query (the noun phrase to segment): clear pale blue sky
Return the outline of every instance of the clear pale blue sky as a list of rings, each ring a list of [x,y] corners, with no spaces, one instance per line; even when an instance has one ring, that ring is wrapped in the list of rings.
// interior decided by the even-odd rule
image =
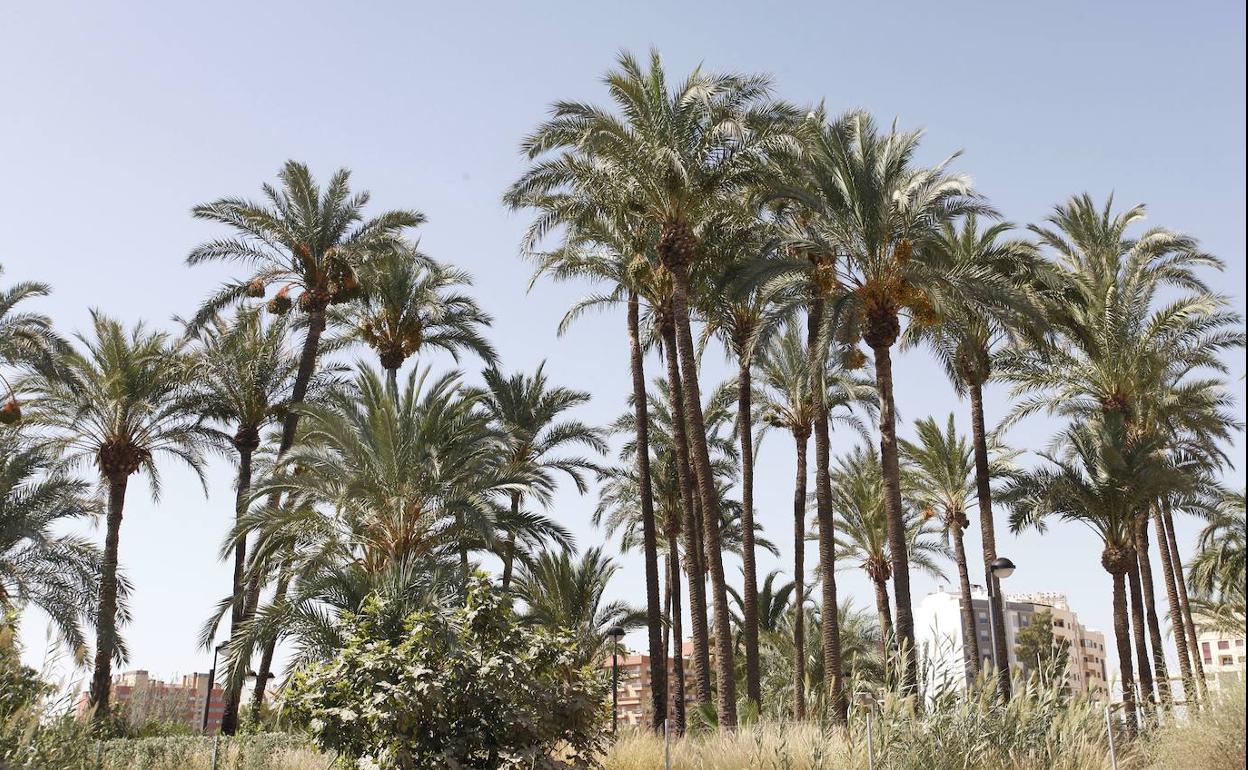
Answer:
[[[800,103],[824,99],[832,111],[861,106],[907,127],[927,126],[926,152],[932,160],[965,148],[960,164],[1013,222],[1034,221],[1072,193],[1115,194],[1122,205],[1148,202],[1151,222],[1191,232],[1231,265],[1219,282],[1243,307],[1245,226],[1244,4],[1229,2],[866,3],[580,3],[77,2],[9,3],[0,6],[0,252],[6,282],[36,278],[54,284],[55,295],[37,304],[65,333],[85,327],[89,307],[170,327],[171,315],[188,313],[229,270],[182,264],[190,247],[218,231],[189,217],[190,206],[224,195],[254,195],[288,157],[306,161],[323,177],[344,164],[379,206],[420,208],[429,218],[420,236],[427,252],[474,272],[479,296],[498,320],[492,334],[507,368],[532,368],[545,357],[553,380],[594,393],[583,419],[604,424],[623,408],[627,382],[622,316],[591,317],[558,340],[555,323],[583,288],[542,284],[526,295],[530,268],[516,256],[525,217],[504,212],[498,196],[523,167],[516,145],[556,98],[602,99],[599,77],[622,47],[638,52],[658,45],[673,74],[695,66],[773,73],[781,96]],[[231,470],[217,461],[208,501],[188,474],[170,466],[159,506],[132,484],[120,555],[133,584],[132,665],[164,674],[207,668],[194,633],[230,580],[214,556],[229,519]],[[1109,584],[1089,533],[1060,525],[1048,537],[1001,535],[1001,550],[1021,565],[1006,590],[1064,590],[1087,623],[1109,629]],[[904,433],[913,418],[966,411],[924,352],[900,356],[897,388]],[[760,518],[777,542],[789,543],[792,449],[778,435],[764,445],[758,473]],[[588,523],[593,501],[561,493],[552,513],[588,545],[602,538]],[[639,561],[628,557],[611,593],[639,602],[643,595]],[[1035,420],[1016,429],[1009,438],[1024,449],[1043,446],[1052,427]],[[31,612],[22,633],[32,662],[43,658],[44,619]],[[872,602],[866,583],[851,572],[840,582],[862,607]],[[711,354],[704,381],[728,375]],[[1000,391],[991,392],[989,419],[1005,411]],[[1182,524],[1183,541],[1190,544],[1196,525]],[[1245,370],[1242,353],[1233,364],[1237,379]],[[916,598],[934,586],[919,578]],[[1232,483],[1243,485],[1242,461]]]

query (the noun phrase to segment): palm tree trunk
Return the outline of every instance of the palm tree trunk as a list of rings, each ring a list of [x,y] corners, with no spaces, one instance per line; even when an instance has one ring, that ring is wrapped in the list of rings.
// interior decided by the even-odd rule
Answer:
[[[805,541],[806,530],[805,515],[807,488],[807,461],[808,433],[794,431],[797,459],[794,498],[794,651],[794,718],[800,722],[806,718],[805,680],[806,670],[804,613]]]
[[[1177,651],[1181,678],[1183,682],[1184,700],[1193,705],[1199,700],[1199,693],[1193,674],[1186,631],[1183,624],[1173,566],[1159,506],[1154,506],[1151,514],[1158,541],[1163,577],[1166,588],[1168,604],[1170,609],[1169,620]]]
[[[700,704],[710,704],[712,699],[707,609],[705,585],[705,556],[702,540],[689,456],[689,447],[682,393],[683,386],[676,345],[674,324],[667,322],[660,325],[667,368],[673,436],[676,452],[677,477],[684,520],[684,533],[693,641],[693,661],[697,699]]]
[[[1149,550],[1148,525],[1148,518],[1146,514],[1141,514],[1135,528],[1136,549],[1145,613],[1152,653],[1153,668],[1159,698],[1163,707],[1168,711],[1172,703],[1172,697],[1159,621],[1156,609],[1156,603]]]
[[[1135,680],[1131,657],[1131,649],[1126,592],[1123,571],[1111,572],[1113,587],[1113,611],[1115,640],[1120,669],[1120,678],[1123,690],[1123,706],[1126,731],[1129,736],[1133,736],[1138,728],[1135,697]]]
[[[991,566],[997,557],[995,542],[995,528],[992,504],[991,484],[981,383],[971,382],[967,384],[972,410],[972,428],[976,474],[977,502],[980,520],[985,580],[991,582],[992,595],[989,601],[989,621],[992,625],[995,642],[993,658],[996,663],[999,692],[1005,700],[1009,700],[1011,686],[1005,625],[1000,582],[992,572]]]
[[[245,571],[247,545],[245,536],[240,536],[235,546],[232,589],[234,599],[231,614],[230,638],[238,638],[245,613],[246,598]],[[245,446],[239,449],[239,463],[236,488],[235,515],[236,521],[247,512],[251,484],[253,450]],[[221,733],[232,736],[237,730],[240,695],[243,682],[242,677],[233,674],[227,680],[221,725]]]
[[[814,401],[815,473],[822,608],[821,621],[825,690],[833,724],[842,725],[847,721],[848,705],[844,692],[839,621],[839,608],[835,578],[835,554],[834,523],[831,503],[830,458],[830,432],[822,367],[826,356],[819,343],[824,308],[823,299],[813,298],[808,311],[807,343]]]
[[[667,559],[670,604],[669,625],[671,632],[671,663],[669,689],[670,695],[668,714],[669,729],[678,735],[684,732],[686,723],[683,648],[683,626],[680,578],[681,574],[679,548],[679,537],[674,516],[669,516],[670,522],[665,524],[668,553]]]
[[[901,501],[899,460],[896,433],[896,419],[890,344],[873,345],[877,387],[880,409],[879,414],[881,457],[885,508],[888,526],[888,538],[896,607],[896,630],[898,647],[902,662],[903,694],[913,694],[917,692],[918,673],[905,528]]]
[[[743,612],[746,667],[746,696],[761,712],[761,694],[759,654],[758,598],[755,552],[753,481],[754,463],[752,437],[752,388],[751,369],[748,356],[743,353],[740,361],[737,381],[738,391],[738,429],[741,447],[742,486],[743,570]]]
[[[508,591],[512,580],[515,554],[515,532],[510,532],[504,546],[503,563],[503,570],[501,580],[501,589],[504,593]],[[509,494],[513,525],[518,520],[520,508],[521,496],[517,491]]]
[[[714,632],[718,723],[721,728],[735,729],[737,723],[735,673],[731,626],[720,539],[721,509],[710,459],[692,336],[688,303],[689,275],[687,265],[683,270],[674,271],[672,302],[677,338],[677,350],[683,375],[682,384],[686,419],[692,450],[693,467],[702,508],[704,543],[707,551],[714,618]]]
[[[1146,717],[1151,718],[1155,705],[1154,683],[1147,644],[1138,561],[1133,555],[1127,574],[1129,593],[1132,634],[1136,655],[1136,664],[1139,670],[1139,679],[1140,687],[1139,700]]]
[[[1170,552],[1178,593],[1181,611],[1179,619],[1187,638],[1192,658],[1195,678],[1200,691],[1200,700],[1205,701],[1207,697],[1207,687],[1203,663],[1203,659],[1191,610],[1185,575],[1176,536],[1173,518],[1169,506],[1164,506],[1163,517],[1167,546]]]
[[[93,718],[99,724],[110,718],[111,666],[116,647],[117,577],[120,526],[122,522],[128,476],[118,475],[107,479],[108,489],[108,505],[105,537],[99,588],[94,668],[89,698],[89,706],[94,709]]]
[[[637,448],[636,454],[637,470],[640,491],[646,584],[648,645],[650,661],[651,697],[650,709],[651,727],[658,732],[666,719],[667,690],[666,685],[666,672],[662,656],[663,642],[663,625],[660,605],[656,525],[650,467],[647,398],[645,383],[644,360],[640,341],[639,320],[639,302],[635,292],[630,291],[627,315]]]
[[[875,598],[881,631],[880,644],[882,659],[887,660],[889,641],[894,632],[887,588],[887,580],[878,580],[873,578],[872,582],[875,592]]]
[[[397,408],[399,400],[397,377],[398,367],[392,368],[385,368],[387,388]]]
[[[290,406],[296,406],[303,403],[316,366],[316,360],[319,353],[319,343],[326,326],[325,309],[311,311],[295,380],[292,386]],[[255,694],[259,697],[254,701],[257,706],[262,702],[275,652],[276,638],[266,643],[262,653],[261,664],[257,671]],[[300,416],[298,409],[288,409],[284,421],[277,455],[279,460],[293,444]],[[282,493],[274,492],[269,498],[268,503],[271,507],[277,507]],[[284,596],[284,577],[279,580],[280,595]],[[259,581],[262,571],[257,569],[254,579]],[[258,603],[259,591],[258,585],[254,595]],[[255,612],[253,607],[247,618]],[[275,599],[281,598],[275,594]]]
[[[963,637],[963,650],[968,685],[972,685],[978,677],[979,653],[976,626],[962,526],[956,522],[952,522],[949,528],[954,545],[954,552],[959,578],[961,596],[960,609]]]

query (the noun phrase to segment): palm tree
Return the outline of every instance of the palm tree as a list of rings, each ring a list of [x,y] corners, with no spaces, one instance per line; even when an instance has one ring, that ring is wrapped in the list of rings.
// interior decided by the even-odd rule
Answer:
[[[774,428],[790,432],[796,446],[796,475],[794,493],[794,594],[805,596],[805,559],[808,443],[817,415],[862,429],[854,413],[859,409],[873,411],[875,402],[873,387],[863,379],[855,377],[843,367],[831,371],[822,379],[826,389],[822,407],[818,405],[811,375],[807,348],[797,324],[790,323],[761,350],[757,367],[761,386],[759,407],[763,430]],[[794,661],[793,712],[795,719],[805,719],[805,659],[800,656]],[[794,649],[805,649],[804,605],[797,603],[794,607]]]
[[[192,209],[193,217],[227,226],[234,234],[204,242],[191,251],[186,260],[190,266],[213,261],[239,262],[254,269],[249,277],[226,283],[204,303],[192,320],[193,327],[206,323],[221,310],[250,298],[262,298],[270,285],[281,285],[267,306],[271,313],[284,314],[295,306],[306,316],[305,336],[290,397],[292,407],[303,403],[313,376],[330,305],[353,301],[359,295],[358,268],[372,257],[398,249],[404,231],[423,223],[424,215],[414,210],[391,210],[366,220],[363,212],[370,199],[368,192],[351,193],[349,170],[339,169],[322,189],[306,165],[290,160],[278,172],[279,187],[263,184],[264,203],[230,196]],[[291,408],[284,416],[277,453],[279,457],[293,446],[301,411]],[[256,695],[262,700],[275,649],[270,645],[264,649],[257,676]],[[259,599],[259,582],[248,586],[248,615]],[[288,296],[292,287],[301,291],[296,301]]]
[[[1188,581],[1196,595],[1196,611],[1204,623],[1219,630],[1242,633],[1245,621],[1244,587],[1245,583],[1245,493],[1241,490],[1235,493],[1224,493],[1198,538],[1198,553],[1189,566]]]
[[[902,348],[920,344],[929,346],[960,397],[969,395],[975,468],[976,502],[978,506],[985,578],[994,584],[989,610],[996,643],[993,657],[998,663],[998,685],[1004,697],[1009,697],[1010,679],[1000,584],[989,566],[997,557],[996,552],[988,437],[983,406],[983,388],[993,375],[992,358],[1001,345],[1028,337],[1035,340],[1044,327],[1045,317],[1034,296],[1039,268],[1035,246],[1024,240],[1005,237],[1013,225],[998,221],[980,231],[978,217],[969,214],[958,229],[953,222],[944,222],[930,244],[932,256],[950,270],[983,268],[1002,278],[986,301],[972,296],[969,302],[947,304],[935,325],[911,324],[903,337]]]
[[[361,339],[377,353],[391,387],[397,390],[397,372],[407,358],[429,349],[439,349],[450,353],[457,362],[462,351],[472,351],[490,365],[496,360],[495,350],[480,332],[493,321],[471,297],[461,292],[461,288],[472,285],[471,277],[465,272],[437,262],[422,254],[414,247],[404,245],[382,252],[362,264],[359,270],[360,300],[351,307],[352,323]]]
[[[555,455],[566,447],[580,445],[598,454],[604,453],[608,448],[599,431],[576,420],[562,419],[564,413],[589,402],[589,393],[562,387],[549,387],[542,362],[532,376],[518,373],[508,377],[492,366],[484,371],[485,386],[481,401],[495,428],[504,439],[504,461],[511,476],[526,479],[527,493],[545,505],[556,487],[554,473],[562,473],[571,479],[582,495],[588,490],[582,473],[596,469],[594,463],[586,457]],[[503,553],[503,569],[501,584],[504,592],[510,587],[515,556],[515,532],[508,534]],[[518,489],[508,492],[512,517],[519,515],[526,491]]]
[[[46,368],[54,364],[56,355],[65,349],[65,342],[53,331],[51,319],[42,314],[17,311],[19,303],[50,294],[51,289],[47,284],[36,282],[21,282],[0,291],[0,366],[42,366]],[[7,397],[0,409],[0,425],[10,425],[19,421],[22,415],[17,395],[0,372],[0,383],[4,388]],[[0,277],[4,267],[0,266]]]
[[[821,287],[820,299],[827,295],[827,312],[814,320],[811,337],[863,340],[873,352],[880,405],[880,437],[897,617],[896,629],[902,652],[905,691],[916,692],[918,673],[901,496],[891,353],[901,331],[901,319],[907,315],[916,323],[934,323],[940,310],[954,299],[986,290],[1000,280],[982,268],[967,267],[951,269],[933,255],[932,243],[942,224],[961,215],[993,213],[974,193],[967,177],[947,171],[948,161],[930,169],[914,165],[921,132],[879,131],[869,115],[857,111],[825,125],[821,114],[813,115],[803,160],[774,194],[796,206],[788,248],[795,256],[792,272]]]
[[[238,457],[234,510],[235,522],[248,511],[251,494],[254,456],[261,443],[261,432],[276,420],[287,407],[299,360],[288,347],[290,323],[285,317],[276,317],[266,323],[258,311],[240,308],[231,322],[218,318],[198,331],[199,348],[196,352],[194,378],[203,391],[210,418],[221,425]],[[232,540],[234,562],[230,598],[230,634],[236,636],[245,617],[246,585],[244,580],[247,552],[246,536]],[[236,731],[241,682],[230,682],[227,687],[221,729],[228,736]]]
[[[832,505],[837,514],[835,540],[838,560],[856,561],[874,587],[880,634],[881,654],[886,656],[894,635],[887,588],[891,567],[882,481],[882,468],[876,450],[859,446],[838,460],[832,474]],[[905,513],[909,562],[933,577],[943,578],[943,573],[936,561],[937,557],[948,557],[948,548],[938,539],[933,517],[912,506],[907,506]]]
[[[909,465],[907,494],[926,518],[939,518],[950,540],[958,574],[961,597],[961,616],[967,681],[974,682],[978,676],[981,656],[978,646],[967,559],[963,542],[963,532],[969,525],[968,511],[978,503],[978,482],[972,448],[957,431],[952,412],[943,431],[932,417],[919,420],[915,425],[917,441],[901,440],[902,457]],[[1010,470],[1015,453],[1001,453],[998,447],[991,447],[997,450],[989,465],[989,479],[998,478]]]
[[[158,497],[161,489],[157,461],[163,454],[183,462],[203,480],[203,449],[220,445],[217,434],[203,422],[208,409],[203,393],[194,387],[192,359],[163,333],[149,330],[141,322],[128,332],[120,323],[92,310],[93,336],[76,335],[81,347],[64,354],[57,376],[35,376],[26,380],[24,389],[31,393],[34,404],[28,422],[49,430],[49,450],[75,463],[94,462],[107,495],[106,530],[99,587],[94,669],[89,699],[98,720],[108,717],[112,661],[118,653],[118,553],[120,529],[130,477],[141,471],[147,474],[153,497]]]
[[[657,231],[656,252],[672,279],[672,306],[682,377],[682,394],[702,515],[708,524],[704,527],[715,614],[718,719],[721,726],[732,727],[736,724],[735,690],[726,587],[716,525],[720,518],[706,441],[690,318],[690,274],[698,255],[700,238],[720,217],[719,204],[756,176],[768,150],[792,143],[786,132],[788,111],[770,104],[767,78],[709,74],[697,69],[674,90],[669,90],[660,56],[652,51],[648,72],[629,53],[619,55],[618,68],[605,78],[619,115],[587,103],[561,102],[554,106],[552,117],[528,138],[523,147],[532,161],[546,156],[513,186],[513,195],[549,194],[579,180],[576,164],[584,158],[612,179],[611,192],[624,196],[615,202],[639,212],[643,225]]]
[[[89,496],[89,484],[75,477],[49,451],[9,428],[0,428],[0,611],[7,612],[30,604],[44,611],[77,662],[88,654],[84,623],[93,625],[101,570],[100,551],[84,537],[60,532],[65,524],[98,514],[98,503]],[[124,600],[119,605],[118,616],[125,618]],[[124,599],[125,585],[122,580],[121,594]]]
[[[1153,437],[1132,438],[1120,414],[1103,420],[1090,420],[1074,424],[1057,436],[1061,454],[1041,453],[1049,464],[1013,478],[1004,491],[1003,498],[1012,508],[1011,529],[1016,532],[1031,526],[1044,531],[1050,518],[1081,523],[1090,528],[1103,543],[1102,566],[1112,576],[1114,625],[1128,732],[1136,730],[1136,696],[1127,605],[1126,577],[1136,562],[1134,528],[1139,511],[1166,493],[1190,484],[1189,470],[1161,450],[1165,443]]]
[[[515,593],[527,605],[523,616],[527,621],[572,632],[577,640],[577,659],[586,664],[599,662],[609,651],[611,640],[607,633],[612,627],[618,626],[627,630],[645,625],[645,614],[620,601],[605,601],[604,594],[610,581],[619,567],[596,546],[575,559],[568,551],[540,553],[522,565],[515,581]]]
[[[242,677],[254,645],[307,638],[319,611],[350,611],[363,597],[351,592],[345,601],[334,596],[335,586],[357,586],[428,584],[442,597],[454,586],[463,589],[470,577],[470,549],[493,540],[499,508],[497,497],[526,488],[524,480],[505,476],[504,439],[490,424],[479,394],[466,390],[455,371],[435,377],[427,370],[413,370],[396,399],[378,372],[361,366],[349,388],[331,390],[319,401],[302,405],[301,440],[284,457],[272,474],[254,484],[251,499],[284,497],[282,505],[253,507],[239,522],[232,536],[255,533],[249,573],[273,566],[290,576],[290,595],[277,594],[248,621],[230,643],[230,676]],[[550,522],[546,522],[564,548],[571,546],[571,537]],[[292,626],[282,619],[294,616],[307,619]]]
[[[1133,238],[1128,232],[1144,215],[1143,205],[1115,214],[1112,198],[1099,208],[1086,193],[1056,207],[1045,223],[1031,228],[1052,256],[1046,278],[1049,316],[1055,339],[1051,344],[1017,346],[1001,356],[999,368],[1019,401],[1006,423],[1040,412],[1075,420],[1120,418],[1134,438],[1153,433],[1174,445],[1209,446],[1227,438],[1235,421],[1232,401],[1220,381],[1200,372],[1226,373],[1220,353],[1244,345],[1242,322],[1225,297],[1211,292],[1195,271],[1206,267],[1221,268],[1221,261],[1201,251],[1195,239],[1161,228],[1152,228]],[[1144,551],[1143,562],[1129,571],[1140,675],[1149,704],[1152,697],[1152,670],[1155,665],[1163,701],[1168,699],[1168,682],[1151,578],[1141,574],[1151,566]],[[1148,544],[1143,522],[1136,527],[1137,549]],[[1150,662],[1144,643],[1146,617],[1154,653]],[[1161,304],[1159,291],[1181,291],[1178,297]],[[1137,513],[1141,523],[1148,518],[1147,506]],[[1209,461],[1221,464],[1215,449]]]
[[[633,214],[614,193],[613,179],[594,163],[569,150],[551,163],[558,168],[557,180],[548,185],[523,179],[515,184],[503,199],[511,209],[533,208],[538,216],[530,226],[523,242],[523,250],[538,263],[536,275],[548,274],[557,280],[586,279],[609,284],[606,294],[594,294],[570,308],[560,326],[560,334],[589,307],[625,302],[629,348],[629,358],[636,437],[639,446],[649,446],[649,422],[641,327],[640,292],[652,269],[647,255],[650,237]],[[642,528],[647,598],[647,623],[651,686],[651,730],[661,730],[666,709],[667,693],[659,578],[657,537],[649,451],[635,454]],[[550,252],[537,252],[537,245],[554,230],[562,235],[562,242]],[[527,177],[543,176],[540,169],[533,168]]]

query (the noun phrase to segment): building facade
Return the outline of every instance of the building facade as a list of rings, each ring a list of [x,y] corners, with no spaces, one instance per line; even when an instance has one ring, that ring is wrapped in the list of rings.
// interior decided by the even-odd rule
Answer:
[[[212,734],[219,731],[223,714],[224,692],[220,684],[214,684],[208,700],[208,674],[199,673],[183,676],[177,681],[169,682],[153,678],[146,669],[125,672],[113,678],[111,701],[134,724],[161,723],[176,723],[185,724],[195,731],[203,730],[205,705],[207,700],[208,707],[206,732]],[[88,706],[88,693],[82,692],[75,707],[79,716],[85,714]]]
[[[1004,603],[1006,640],[1009,667],[1013,670],[1024,668],[1017,659],[1017,633],[1031,624],[1036,614],[1047,611],[1052,615],[1054,636],[1069,643],[1069,655],[1065,677],[1069,691],[1104,697],[1108,690],[1107,652],[1103,633],[1082,625],[1063,594],[1046,592],[1021,595],[1008,595]],[[966,684],[964,656],[965,643],[961,619],[961,596],[942,589],[924,598],[915,611],[916,644],[926,660],[929,683],[945,682]],[[981,586],[972,586],[971,598],[979,653],[983,666],[997,666],[988,611],[988,595]]]
[[[1198,634],[1198,643],[1206,681],[1212,691],[1233,683],[1244,681],[1246,661],[1245,636],[1241,635],[1232,635],[1211,631]]]
[[[640,726],[648,724],[650,713],[651,684],[650,669],[650,656],[641,654],[627,654],[618,657],[618,717],[620,726]],[[696,688],[692,668],[692,642],[686,641],[682,647],[683,668],[687,711],[696,706]],[[674,660],[669,659],[667,668],[669,681],[673,675]],[[608,672],[613,665],[609,656],[602,665]]]

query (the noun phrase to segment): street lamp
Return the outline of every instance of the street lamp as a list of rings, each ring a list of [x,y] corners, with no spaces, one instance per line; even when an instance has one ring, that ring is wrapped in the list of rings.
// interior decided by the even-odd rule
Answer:
[[[226,648],[229,643],[228,639],[214,647],[212,665],[209,671],[207,679],[207,688],[201,728],[201,732],[207,732],[213,686],[215,679],[217,660],[219,652]]]
[[[872,731],[872,719],[874,708],[877,703],[877,699],[868,691],[860,691],[855,694],[855,699],[856,705],[866,709],[867,751],[868,757],[868,770],[874,770],[873,738]]]
[[[1011,694],[1010,689],[1008,653],[1007,649],[1004,659],[999,659],[997,646],[996,621],[999,616],[1004,632],[1004,606],[997,606],[1001,598],[994,589],[997,581],[1008,578],[1016,571],[1016,565],[1007,557],[998,557],[989,566],[988,586],[990,620],[989,618],[990,633],[999,691],[1004,699],[1008,700]]]
[[[626,634],[621,626],[612,626],[606,632],[607,637],[612,638],[612,717],[613,735],[616,731],[618,726],[618,651],[620,639]]]

